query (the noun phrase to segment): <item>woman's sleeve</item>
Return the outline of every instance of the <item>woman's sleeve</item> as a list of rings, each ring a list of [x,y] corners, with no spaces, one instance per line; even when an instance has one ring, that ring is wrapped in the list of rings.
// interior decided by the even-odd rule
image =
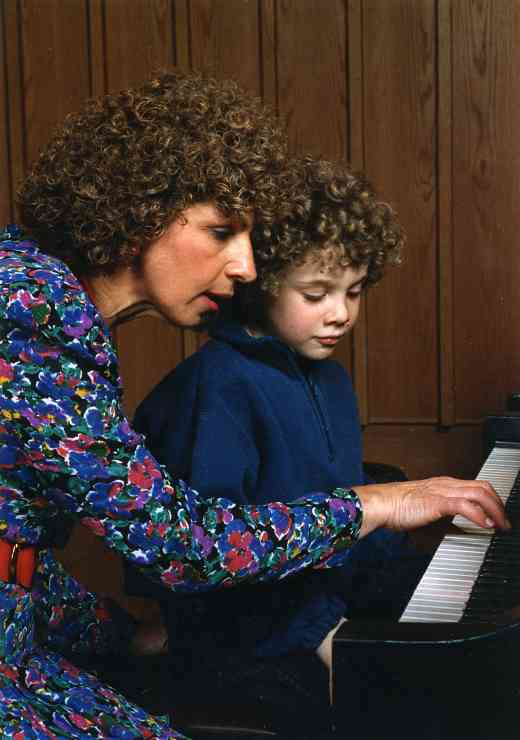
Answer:
[[[65,290],[50,273],[35,268],[30,279],[3,292],[0,308],[4,310],[0,343],[1,412],[8,423],[3,430],[5,475],[20,528],[10,535],[22,541],[36,541],[45,536],[46,527],[57,515],[78,518],[112,548],[159,582],[174,590],[198,590],[245,581],[251,582],[279,578],[308,566],[320,567],[339,564],[358,534],[362,517],[360,502],[355,493],[338,488],[333,494],[316,493],[289,504],[276,503],[244,507],[223,497],[206,500],[181,481],[174,481],[143,444],[143,438],[132,430],[122,411],[117,365],[110,361],[111,346],[91,303],[72,281]]]

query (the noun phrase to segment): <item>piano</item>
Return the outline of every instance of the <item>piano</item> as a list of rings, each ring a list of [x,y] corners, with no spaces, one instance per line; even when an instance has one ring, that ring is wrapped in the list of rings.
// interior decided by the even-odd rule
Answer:
[[[513,412],[485,419],[484,436],[489,454],[477,477],[491,481],[504,502],[514,530],[505,534],[482,529],[462,517],[455,517],[398,621],[393,623],[347,621],[336,633],[333,643],[333,700],[335,731],[340,738],[380,740],[384,738],[425,738],[429,740],[512,740],[520,737],[520,413]]]

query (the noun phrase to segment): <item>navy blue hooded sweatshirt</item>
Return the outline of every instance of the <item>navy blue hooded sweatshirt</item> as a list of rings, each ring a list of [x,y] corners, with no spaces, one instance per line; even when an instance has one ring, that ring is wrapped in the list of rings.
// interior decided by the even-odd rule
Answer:
[[[293,500],[304,494],[364,483],[360,428],[356,401],[350,378],[340,364],[331,360],[309,360],[302,358],[275,337],[252,338],[238,323],[221,323],[204,346],[174,369],[139,406],[133,426],[146,435],[148,447],[172,472],[207,497],[221,496],[245,503]],[[358,542],[342,569],[311,571],[279,583],[232,588],[196,597],[172,594],[167,595],[168,625],[178,644],[193,646],[202,652],[219,648],[249,650],[258,656],[280,655],[294,650],[314,650],[346,611],[358,563],[380,563],[399,555],[405,536],[380,530]]]

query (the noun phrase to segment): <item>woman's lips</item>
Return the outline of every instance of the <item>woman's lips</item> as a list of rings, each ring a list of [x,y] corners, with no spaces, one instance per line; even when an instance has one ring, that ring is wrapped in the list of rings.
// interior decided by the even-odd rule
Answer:
[[[212,298],[205,294],[204,293],[201,297],[205,304],[205,310],[207,311],[211,311],[218,312],[220,307],[219,306],[217,302]]]
[[[221,305],[224,301],[228,301],[232,296],[232,294],[203,294],[199,297],[204,300],[205,306],[205,310],[208,311],[219,312]]]

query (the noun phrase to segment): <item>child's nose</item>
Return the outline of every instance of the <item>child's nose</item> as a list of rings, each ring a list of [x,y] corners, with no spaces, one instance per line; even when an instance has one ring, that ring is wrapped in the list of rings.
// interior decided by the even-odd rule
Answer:
[[[334,306],[332,311],[330,313],[328,319],[331,323],[334,323],[342,325],[348,322],[349,317],[349,313],[347,304],[343,301],[338,301]]]

